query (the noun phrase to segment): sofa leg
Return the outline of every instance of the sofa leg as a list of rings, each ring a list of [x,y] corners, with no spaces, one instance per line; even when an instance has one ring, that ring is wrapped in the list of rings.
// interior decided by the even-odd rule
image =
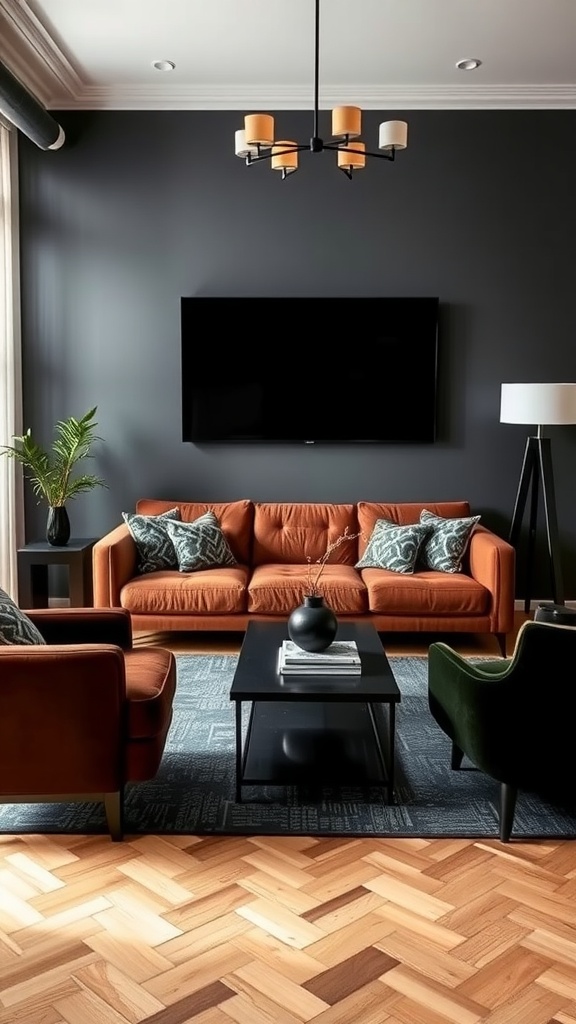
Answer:
[[[499,647],[501,655],[504,659],[507,655],[507,633],[496,633],[496,637]]]
[[[104,801],[106,817],[109,831],[112,841],[123,841],[123,790],[120,791],[104,794]]]
[[[460,767],[463,759],[463,751],[454,743],[452,743],[451,758],[451,768],[457,771]]]
[[[501,842],[509,842],[512,829],[518,792],[517,787],[501,782],[500,828],[500,838]]]

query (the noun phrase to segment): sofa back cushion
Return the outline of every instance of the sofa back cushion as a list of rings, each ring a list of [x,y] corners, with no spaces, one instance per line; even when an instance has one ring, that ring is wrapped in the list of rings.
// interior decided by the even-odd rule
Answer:
[[[179,508],[182,522],[187,523],[194,521],[207,512],[212,511],[219,521],[223,533],[237,562],[244,565],[249,563],[250,557],[254,511],[254,504],[249,500],[239,500],[225,503],[213,502],[194,502],[168,501],[153,499],[140,499],[136,505],[137,513],[144,515],[157,515],[175,507]]]
[[[359,557],[363,556],[377,519],[385,519],[401,525],[405,525],[419,523],[421,510],[426,509],[436,515],[446,518],[465,517],[470,516],[470,504],[466,501],[438,502],[383,503],[360,501],[357,506],[358,528],[363,534],[358,538]]]
[[[261,503],[255,502],[254,527],[253,566],[273,563],[282,564],[306,564],[309,557],[313,563],[325,554],[328,546],[336,541],[347,528],[351,536],[359,532],[354,504],[306,503]],[[329,561],[336,564],[354,565],[358,557],[358,540],[355,538],[340,545],[332,554]]]

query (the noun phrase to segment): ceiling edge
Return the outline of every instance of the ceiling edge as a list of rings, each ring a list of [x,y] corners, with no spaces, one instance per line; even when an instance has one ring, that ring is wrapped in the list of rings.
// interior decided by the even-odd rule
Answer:
[[[48,106],[54,109],[110,109],[142,110],[146,109],[247,110],[251,109],[282,110],[312,109],[313,101],[311,88],[264,87],[240,85],[221,86],[183,87],[164,85],[161,89],[148,86],[108,88],[86,86],[72,98],[68,95],[52,95]],[[452,86],[431,88],[414,86],[383,87],[376,89],[359,86],[350,86],[347,97],[365,109],[390,110],[425,109],[576,109],[576,85],[509,87],[505,86],[456,88]],[[346,101],[341,87],[324,86],[320,92],[320,109],[329,109]]]
[[[61,101],[65,97],[67,101],[75,100],[87,86],[45,27],[31,10],[26,0],[19,0],[18,5],[11,0],[0,0],[0,57],[12,73],[35,98],[46,106],[50,106],[53,96],[58,95]]]

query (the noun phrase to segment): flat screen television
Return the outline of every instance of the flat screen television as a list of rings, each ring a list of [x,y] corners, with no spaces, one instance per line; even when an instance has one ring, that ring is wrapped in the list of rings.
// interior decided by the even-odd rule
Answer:
[[[196,297],[181,298],[181,367],[183,440],[192,442],[393,443],[427,444],[435,441],[439,299],[431,297],[346,297],[330,298],[276,297]]]

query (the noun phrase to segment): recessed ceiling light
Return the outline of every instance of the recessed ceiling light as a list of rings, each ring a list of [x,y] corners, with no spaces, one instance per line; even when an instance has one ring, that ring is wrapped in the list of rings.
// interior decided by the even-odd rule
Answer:
[[[462,70],[469,71],[477,69],[482,63],[481,59],[473,58],[466,58],[458,61],[455,65],[457,69]]]
[[[164,72],[169,72],[174,70],[176,66],[174,62],[169,60],[157,60],[152,63],[152,66],[157,70]]]

